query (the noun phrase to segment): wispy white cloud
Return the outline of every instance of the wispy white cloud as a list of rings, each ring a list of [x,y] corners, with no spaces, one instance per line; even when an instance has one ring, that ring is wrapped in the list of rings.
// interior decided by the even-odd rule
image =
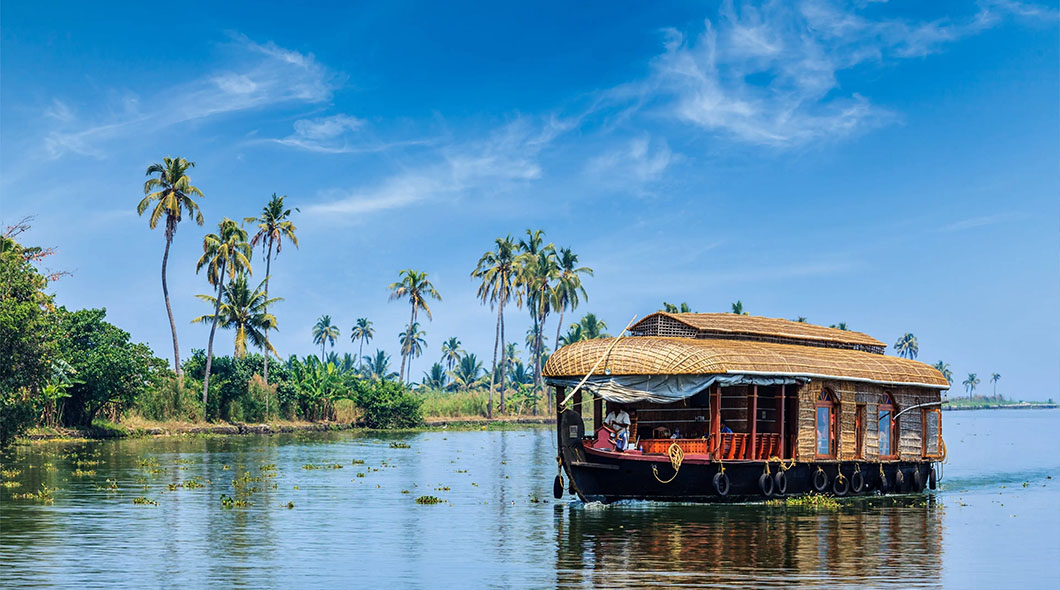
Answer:
[[[254,143],[271,143],[312,152],[332,154],[365,153],[380,152],[405,147],[430,145],[435,143],[435,139],[418,139],[383,141],[373,138],[362,132],[368,124],[361,119],[343,114],[322,117],[296,120],[293,125],[293,132],[286,137],[258,140]]]
[[[138,95],[126,95],[109,115],[101,120],[81,120],[64,101],[56,99],[45,111],[46,116],[56,121],[58,125],[44,137],[44,150],[53,159],[70,153],[103,158],[103,145],[111,141],[191,121],[243,111],[288,103],[314,104],[327,102],[342,78],[317,62],[313,56],[282,48],[272,43],[260,44],[236,34],[228,46],[233,55],[226,65],[206,75],[166,89],[141,100]]]
[[[1055,19],[1052,9],[1003,0],[981,2],[973,14],[924,22],[869,19],[848,6],[822,0],[806,0],[799,3],[773,2],[763,7],[725,2],[716,19],[706,21],[701,32],[693,38],[672,28],[665,31],[664,52],[653,61],[651,77],[611,90],[605,104],[633,104],[633,109],[656,108],[679,121],[740,142],[779,147],[801,146],[812,141],[840,138],[892,122],[899,116],[858,93],[843,88],[838,75],[863,63],[923,56],[938,51],[948,43],[977,34],[997,24],[1006,15]]]
[[[421,161],[406,167],[370,188],[350,190],[332,190],[324,192],[322,202],[302,209],[307,214],[334,222],[357,222],[360,215],[404,207],[429,199],[454,200],[470,196],[487,189],[493,192],[504,190],[507,185],[532,181],[541,177],[540,153],[560,135],[573,127],[572,121],[549,117],[543,120],[520,118],[502,126],[482,138],[450,143],[435,149]]]
[[[638,186],[658,180],[672,163],[680,159],[680,155],[673,152],[664,138],[653,138],[646,134],[632,139],[589,160],[586,166],[586,172],[599,182],[618,183],[628,187]]]
[[[1012,219],[1016,216],[1012,213],[1005,212],[993,215],[974,217],[961,220],[942,227],[939,231],[949,232],[958,231],[981,227],[1001,223]]]

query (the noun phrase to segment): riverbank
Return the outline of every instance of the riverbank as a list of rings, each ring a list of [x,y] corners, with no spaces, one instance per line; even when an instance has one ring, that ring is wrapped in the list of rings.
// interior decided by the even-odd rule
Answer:
[[[1035,402],[1018,402],[1014,403],[981,403],[973,404],[953,405],[952,403],[943,405],[942,409],[946,411],[994,410],[1003,409],[1057,409],[1060,405],[1055,403]]]
[[[206,423],[184,422],[158,422],[135,419],[127,422],[115,423],[98,421],[93,427],[82,429],[39,427],[30,429],[18,442],[97,440],[119,438],[207,435],[232,436],[243,435],[265,435],[300,432],[329,432],[351,430],[371,430],[358,423],[290,421],[273,421],[266,423]],[[404,431],[450,429],[480,430],[485,429],[501,429],[531,425],[551,424],[553,419],[543,416],[508,416],[490,419],[476,416],[458,417],[426,417],[422,426],[400,430]]]

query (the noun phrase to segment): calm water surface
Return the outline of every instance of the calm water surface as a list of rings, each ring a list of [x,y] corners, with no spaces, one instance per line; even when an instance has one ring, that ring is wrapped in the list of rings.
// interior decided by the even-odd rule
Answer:
[[[314,587],[365,584],[369,587],[828,587],[1060,588],[1060,410],[946,412],[943,431],[951,454],[939,492],[924,496],[851,500],[839,511],[811,511],[754,505],[722,506],[669,505],[639,502],[607,506],[551,500],[556,465],[552,430],[543,428],[512,431],[435,432],[394,435],[343,433],[262,437],[174,438],[17,446],[3,457],[4,479],[20,485],[0,488],[0,587]],[[42,483],[54,489],[52,505],[12,497],[36,489]],[[414,499],[425,494],[444,499],[440,505],[417,505]],[[251,503],[246,506],[222,507],[221,495]],[[202,482],[203,488],[176,486],[190,481]],[[137,496],[159,504],[134,505]]]

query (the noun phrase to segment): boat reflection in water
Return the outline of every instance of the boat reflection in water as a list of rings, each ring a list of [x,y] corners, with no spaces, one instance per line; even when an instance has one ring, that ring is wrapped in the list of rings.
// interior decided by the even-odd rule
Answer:
[[[939,588],[942,566],[943,507],[932,496],[861,500],[833,510],[747,505],[716,507],[632,502],[609,505],[573,503],[556,508],[557,558],[557,587],[643,587],[655,585],[666,587],[706,586],[719,587],[872,587]]]

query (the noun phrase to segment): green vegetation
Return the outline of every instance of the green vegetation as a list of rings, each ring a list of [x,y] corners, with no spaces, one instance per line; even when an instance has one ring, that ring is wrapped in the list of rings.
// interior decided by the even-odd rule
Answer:
[[[820,494],[811,493],[806,495],[793,497],[779,498],[766,501],[765,504],[771,506],[777,506],[818,509],[838,509],[841,503],[835,498],[831,496]]]
[[[430,505],[442,503],[445,501],[440,498],[429,495],[424,495],[416,498],[416,503],[419,504]]]
[[[1056,407],[1056,404],[1052,398],[1044,402],[1036,401],[1030,402],[1006,398],[1002,395],[993,396],[975,395],[975,396],[951,398],[942,408],[954,410],[999,408],[1047,408]]]

